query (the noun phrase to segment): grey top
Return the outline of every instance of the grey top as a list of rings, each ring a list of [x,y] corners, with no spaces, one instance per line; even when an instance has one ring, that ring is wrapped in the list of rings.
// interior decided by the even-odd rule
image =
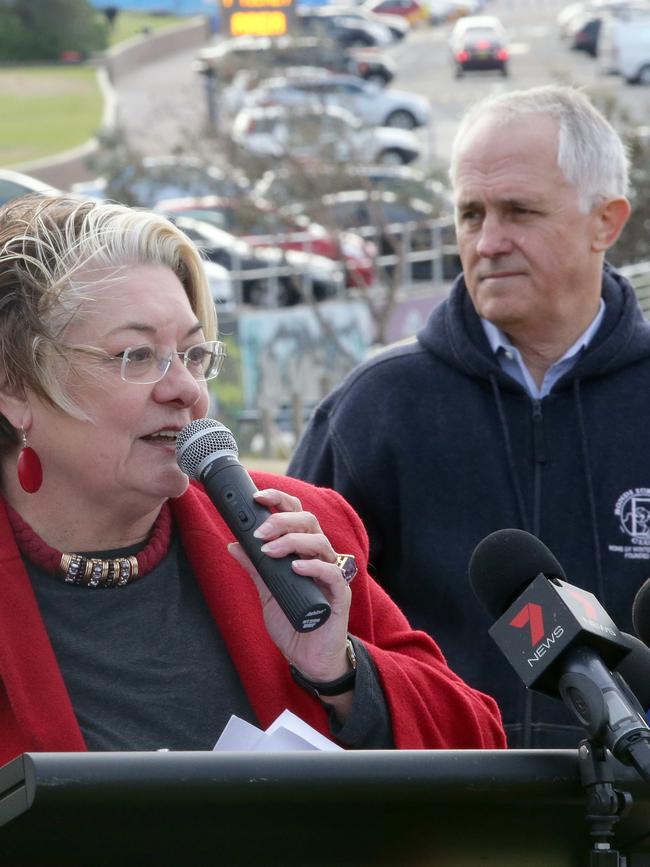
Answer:
[[[173,537],[169,552],[155,569],[128,586],[104,589],[70,585],[27,562],[27,570],[86,744],[90,750],[211,750],[232,713],[255,725],[259,724],[178,539]],[[353,709],[342,727],[330,713],[330,733],[345,745],[358,748],[391,748],[393,743],[388,709],[372,662],[361,642],[354,640],[359,663]],[[95,557],[127,556],[138,549],[92,553]]]

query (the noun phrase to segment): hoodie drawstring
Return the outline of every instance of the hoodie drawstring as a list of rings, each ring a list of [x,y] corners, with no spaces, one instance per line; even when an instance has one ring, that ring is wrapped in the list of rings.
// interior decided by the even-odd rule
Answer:
[[[581,449],[585,476],[590,520],[592,531],[592,541],[594,549],[594,556],[596,571],[597,598],[606,605],[606,591],[602,567],[600,538],[598,529],[596,505],[591,470],[591,466],[586,428],[581,400],[580,378],[573,381],[573,391],[580,434]]]
[[[533,533],[525,508],[523,495],[520,482],[515,465],[510,435],[503,405],[500,390],[495,376],[492,373],[489,378],[491,383],[496,405],[504,441],[509,472],[515,495],[521,528]]]

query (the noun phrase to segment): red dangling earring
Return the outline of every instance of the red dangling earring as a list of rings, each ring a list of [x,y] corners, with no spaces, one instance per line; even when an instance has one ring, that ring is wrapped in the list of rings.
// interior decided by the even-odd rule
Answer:
[[[21,429],[21,433],[23,445],[18,457],[17,466],[17,474],[19,483],[24,491],[28,493],[35,493],[40,489],[43,479],[43,472],[41,463],[38,455],[35,450],[27,445],[27,437],[24,429]]]

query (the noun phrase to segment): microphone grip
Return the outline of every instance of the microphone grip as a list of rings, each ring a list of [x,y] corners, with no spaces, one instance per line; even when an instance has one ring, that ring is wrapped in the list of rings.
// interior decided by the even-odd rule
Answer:
[[[209,496],[230,529],[250,559],[269,590],[296,631],[301,632],[312,631],[324,624],[331,614],[331,609],[323,594],[311,578],[296,574],[290,565],[297,558],[291,555],[279,558],[270,557],[260,550],[265,541],[254,537],[253,533],[271,514],[269,510],[255,501],[253,496],[258,490],[247,471],[234,455],[226,454],[210,462],[201,476],[201,480]]]

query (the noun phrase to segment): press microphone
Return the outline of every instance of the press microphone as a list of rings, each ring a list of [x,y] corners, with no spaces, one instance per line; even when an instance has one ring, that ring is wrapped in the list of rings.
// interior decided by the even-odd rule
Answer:
[[[637,636],[647,645],[650,645],[650,578],[646,580],[637,593],[633,602],[632,613],[633,626]]]
[[[271,514],[269,510],[256,502],[253,496],[258,490],[250,476],[238,459],[238,449],[232,432],[218,421],[205,418],[191,422],[178,433],[176,448],[177,461],[182,471],[191,478],[202,483],[209,497],[248,556],[266,585],[295,630],[299,632],[313,631],[324,624],[331,614],[331,609],[323,594],[311,578],[296,574],[291,565],[296,556],[273,558],[261,551],[263,541],[252,534]]]
[[[623,678],[637,699],[647,721],[650,708],[650,649],[634,635],[622,631],[621,635],[630,649],[630,651],[616,667],[616,673]]]
[[[477,545],[470,559],[469,574],[471,584],[477,597],[496,620],[489,633],[528,688],[561,699],[585,729],[593,742],[606,747],[621,762],[634,765],[644,780],[650,780],[650,731],[638,701],[621,675],[609,669],[618,667],[631,651],[631,644],[616,626],[594,595],[567,582],[562,568],[550,550],[536,537],[522,530],[506,529],[490,534]]]

